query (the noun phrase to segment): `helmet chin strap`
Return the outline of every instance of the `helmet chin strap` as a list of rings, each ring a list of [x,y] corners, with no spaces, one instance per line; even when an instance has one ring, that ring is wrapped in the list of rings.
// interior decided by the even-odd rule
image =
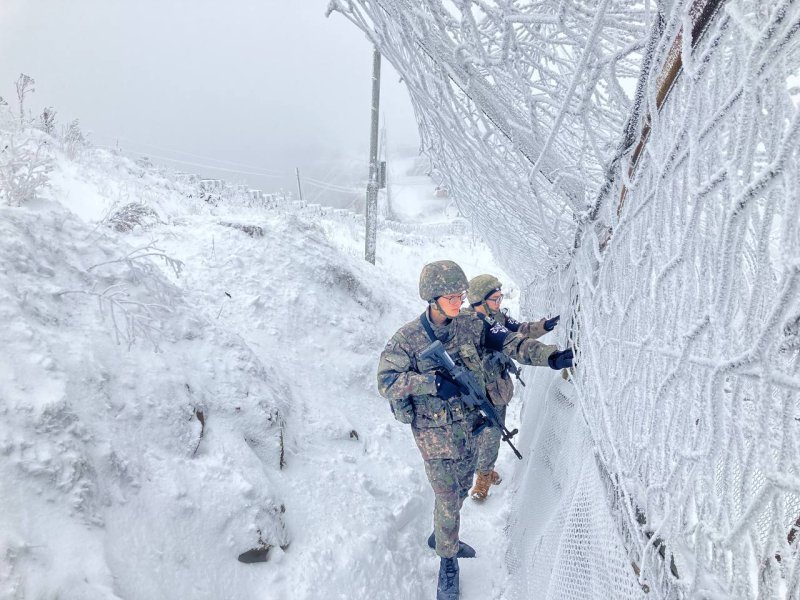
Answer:
[[[488,296],[489,296],[496,292],[500,292],[501,288],[499,287],[493,290],[481,301],[481,305],[483,306],[487,313],[487,315],[494,317],[500,312],[499,305],[497,310],[492,310],[489,306],[487,302]]]
[[[442,309],[436,300],[435,298],[434,300],[430,301],[430,306],[446,319],[447,319],[451,318]]]
[[[493,317],[497,314],[498,314],[499,310],[492,310],[489,306],[486,300],[487,299],[483,299],[477,306],[481,306],[484,310],[486,315]]]
[[[432,310],[434,310],[447,322],[456,317],[449,315],[445,311],[439,304],[435,298],[429,304]]]

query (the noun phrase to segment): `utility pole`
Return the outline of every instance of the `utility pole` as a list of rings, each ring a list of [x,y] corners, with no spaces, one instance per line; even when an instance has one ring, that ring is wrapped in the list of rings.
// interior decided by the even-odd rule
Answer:
[[[369,177],[367,188],[366,208],[365,259],[375,265],[376,253],[377,214],[378,210],[377,202],[378,190],[378,138],[381,56],[376,46],[373,51],[372,97]]]
[[[296,172],[297,182],[299,194],[299,198],[302,203],[303,200],[303,194],[301,184],[299,169],[299,167],[296,167]]]

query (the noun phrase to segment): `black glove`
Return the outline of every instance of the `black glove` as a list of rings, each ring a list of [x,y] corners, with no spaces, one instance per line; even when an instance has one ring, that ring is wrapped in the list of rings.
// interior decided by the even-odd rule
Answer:
[[[543,328],[547,331],[551,331],[555,328],[558,323],[560,319],[560,315],[555,316],[555,317],[548,319],[544,321]]]
[[[463,394],[463,388],[457,383],[444,377],[440,374],[436,374],[436,388],[437,390],[436,395],[444,400],[448,400]]]
[[[390,407],[396,419],[402,423],[407,424],[412,423],[415,415],[415,410],[412,401],[408,397],[406,398],[390,400]]]
[[[573,366],[573,360],[574,354],[572,348],[568,348],[565,350],[555,352],[548,357],[548,363],[551,369],[558,370],[571,367]]]

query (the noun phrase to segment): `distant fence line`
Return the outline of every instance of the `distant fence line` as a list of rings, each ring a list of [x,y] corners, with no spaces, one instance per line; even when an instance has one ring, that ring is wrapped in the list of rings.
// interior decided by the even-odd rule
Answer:
[[[424,236],[463,235],[468,232],[468,223],[463,220],[455,220],[450,222],[432,223],[408,223],[382,218],[378,218],[378,229],[404,234]],[[363,231],[365,224],[365,215],[351,211],[347,209],[329,207],[318,204],[307,204],[299,209],[306,216],[317,217],[345,224],[354,224]]]
[[[237,197],[249,207],[280,211],[291,214],[337,222],[351,227],[356,235],[365,228],[365,215],[343,208],[337,208],[295,199],[291,193],[269,193],[243,185],[235,186],[223,179],[203,179],[199,175],[180,174],[181,180],[198,187],[202,196],[208,200],[215,199],[220,202]],[[379,218],[378,223],[379,230],[424,237],[451,235],[465,235],[469,230],[469,224],[463,219],[437,223],[407,223],[383,218]]]

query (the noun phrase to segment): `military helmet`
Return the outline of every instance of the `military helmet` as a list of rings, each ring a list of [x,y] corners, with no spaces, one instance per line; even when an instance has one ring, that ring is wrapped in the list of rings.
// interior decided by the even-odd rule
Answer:
[[[501,282],[493,275],[483,274],[475,277],[469,281],[468,288],[468,301],[471,305],[475,305],[479,304],[496,291],[500,290],[502,286]]]
[[[466,275],[459,265],[449,259],[426,264],[421,271],[419,283],[419,291],[421,299],[430,302],[441,296],[463,292],[468,286]]]

